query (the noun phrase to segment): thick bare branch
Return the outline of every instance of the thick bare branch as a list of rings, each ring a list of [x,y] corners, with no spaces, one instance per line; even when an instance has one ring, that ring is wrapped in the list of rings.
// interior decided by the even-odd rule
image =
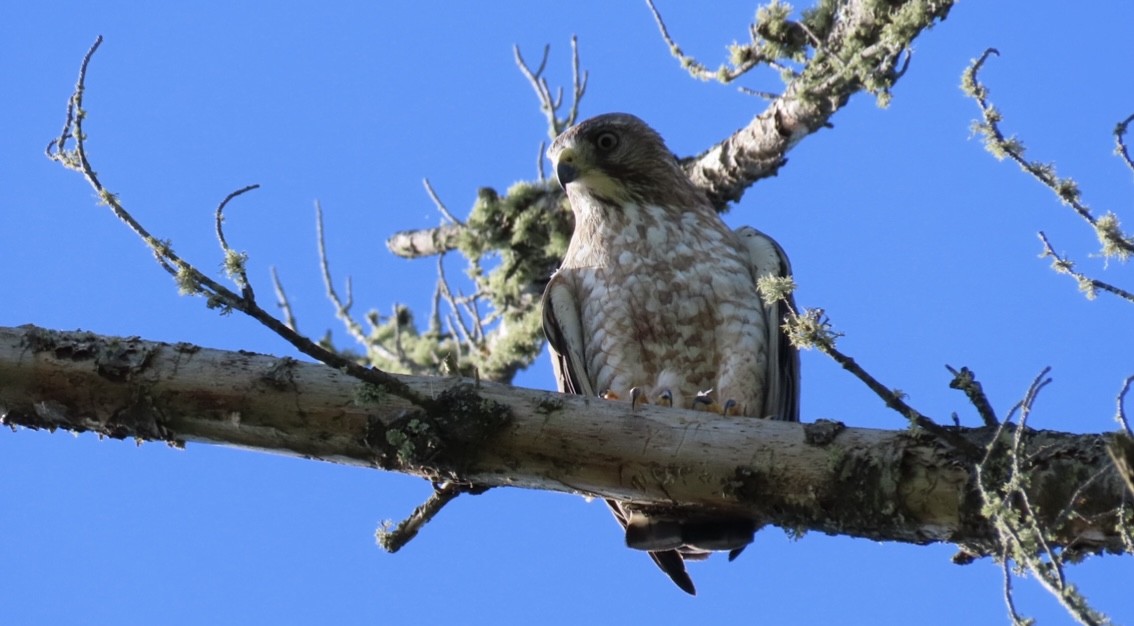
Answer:
[[[8,425],[95,432],[105,436],[181,444],[188,442],[218,443],[402,472],[459,485],[513,486],[589,494],[673,508],[685,515],[743,515],[789,528],[920,544],[941,541],[963,543],[972,555],[995,553],[994,531],[981,513],[974,480],[976,463],[929,433],[846,428],[836,423],[804,425],[646,406],[630,412],[628,404],[454,378],[398,377],[403,384],[434,400],[424,409],[326,366],[245,353],[22,327],[0,330],[0,422]],[[1052,545],[1097,552],[1122,552],[1120,507],[1131,499],[1106,452],[1109,435],[1075,435],[1027,430],[1018,434],[1028,449],[1026,493],[1037,523],[1044,524]],[[996,433],[995,429],[956,430],[975,445],[985,446]],[[1075,516],[1059,515],[1073,494],[1082,505]]]

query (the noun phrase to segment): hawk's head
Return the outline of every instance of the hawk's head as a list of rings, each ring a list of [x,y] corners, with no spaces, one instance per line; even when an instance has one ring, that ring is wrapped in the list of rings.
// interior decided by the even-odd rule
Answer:
[[[658,133],[637,117],[623,113],[611,113],[588,119],[565,131],[554,140],[547,153],[555,168],[558,181],[570,197],[589,196],[612,205],[636,204],[662,206],[689,206],[705,199],[688,179]]]

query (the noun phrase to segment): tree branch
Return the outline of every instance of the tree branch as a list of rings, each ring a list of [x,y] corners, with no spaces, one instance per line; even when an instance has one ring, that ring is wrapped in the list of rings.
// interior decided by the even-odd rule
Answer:
[[[0,330],[0,423],[183,445],[188,441],[225,444],[401,472],[455,485],[522,487],[588,494],[668,508],[683,515],[739,515],[788,528],[919,544],[943,541],[963,544],[971,554],[997,554],[995,530],[982,515],[975,479],[977,464],[928,433],[805,425],[647,406],[630,413],[628,404],[453,378],[397,377],[402,384],[433,400],[426,409],[325,366],[253,354],[25,327]],[[1132,499],[1106,453],[1109,435],[1077,435],[1020,429],[1016,434],[1030,453],[1019,468],[1030,477],[1024,488],[1035,523],[1043,525],[1051,545],[1087,552],[1122,552],[1120,508]],[[991,451],[987,468],[1007,446],[988,446],[997,429],[956,429],[959,435]],[[1076,516],[1060,515],[1075,497]]]
[[[1115,258],[1124,261],[1134,254],[1134,238],[1121,230],[1117,216],[1111,211],[1097,218],[1083,201],[1078,184],[1071,178],[1060,178],[1052,164],[1033,161],[1025,156],[1026,152],[1023,142],[1014,136],[1007,137],[1000,127],[1003,115],[990,100],[990,91],[979,80],[979,74],[984,64],[991,56],[1000,54],[995,48],[989,48],[978,58],[973,60],[962,76],[962,90],[975,100],[982,113],[983,122],[973,124],[974,130],[983,136],[986,150],[999,160],[1008,158],[1054,193],[1062,203],[1068,206],[1092,227],[1101,245],[1101,252],[1104,258]],[[1116,139],[1121,149],[1119,155],[1126,158],[1122,137],[1128,120],[1119,124],[1115,131]]]
[[[382,386],[390,393],[396,394],[420,406],[428,405],[430,401],[385,372],[344,357],[295,332],[289,324],[273,316],[258,304],[244,274],[244,256],[231,249],[223,235],[223,210],[232,199],[258,186],[250,185],[227,195],[216,210],[216,226],[225,258],[226,271],[242,291],[238,294],[209,277],[175,252],[170,242],[157,239],[122,205],[117,196],[106,188],[89,162],[86,147],[86,135],[83,125],[87,114],[83,107],[86,76],[90,60],[103,41],[100,35],[83,58],[77,83],[68,104],[66,121],[60,136],[49,143],[46,152],[49,158],[81,174],[111,212],[149,247],[159,265],[174,277],[182,293],[203,296],[210,308],[239,311],[254,319],[308,356],[349,373],[359,380]]]
[[[683,167],[693,183],[705,191],[716,208],[722,212],[758,180],[775,175],[786,161],[786,153],[809,135],[830,125],[830,119],[856,93],[866,90],[877,95],[882,104],[888,101],[890,89],[903,74],[909,58],[898,68],[900,55],[922,31],[947,17],[953,0],[918,1],[906,0],[877,4],[859,0],[844,0],[829,14],[822,3],[810,13],[814,19],[783,23],[787,31],[800,34],[812,47],[812,55],[802,70],[792,76],[783,94],[775,98],[748,124],[699,154],[682,159]],[[449,223],[434,228],[399,232],[387,239],[387,248],[406,259],[433,255],[456,249],[461,229]],[[573,47],[574,73],[573,89],[575,100],[566,121],[555,116],[551,91],[540,74],[546,62],[546,52],[538,68],[533,72],[517,54],[517,63],[534,88],[551,129],[561,129],[573,122],[586,84],[586,74],[578,71],[577,51]],[[756,25],[750,28],[764,64],[785,44],[777,39],[778,27]],[[686,68],[702,68],[693,73],[699,77],[720,77],[722,70],[712,72],[683,54],[670,37],[654,6],[649,6],[667,44]],[[747,52],[726,74],[731,81],[758,65]],[[780,50],[787,57],[795,53],[790,50]]]
[[[461,232],[466,229],[463,224],[444,224],[431,228],[402,231],[393,234],[386,240],[386,246],[390,252],[403,258],[411,259],[438,255],[448,251],[456,249]]]
[[[845,0],[831,14],[818,7],[799,23],[785,21],[782,15],[764,12],[770,24],[759,23],[753,27],[753,43],[763,56],[797,58],[806,40],[819,37],[803,70],[789,81],[784,92],[746,126],[701,154],[684,161],[685,171],[696,185],[704,190],[718,210],[724,210],[728,203],[739,200],[746,189],[759,179],[775,175],[786,161],[785,154],[807,136],[829,125],[830,118],[847,103],[852,95],[864,90],[874,93],[884,106],[888,101],[890,90],[906,69],[897,65],[902,53],[923,30],[946,17],[953,1],[922,2],[902,1],[879,4],[856,0]],[[791,45],[781,39],[798,39],[785,34],[798,31],[806,36]]]

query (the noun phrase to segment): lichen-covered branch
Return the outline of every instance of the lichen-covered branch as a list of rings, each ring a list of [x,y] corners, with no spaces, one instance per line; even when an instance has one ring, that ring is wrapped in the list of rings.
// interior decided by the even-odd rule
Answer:
[[[1058,525],[1080,521],[1081,510],[1078,504],[1085,490],[1106,472],[1119,473],[1115,465],[1102,468],[1095,474],[1084,474],[1077,478],[1081,485],[1062,502],[1039,502],[1029,487],[1034,478],[1031,472],[1032,443],[1028,441],[1026,425],[1040,390],[1052,380],[1046,376],[1050,368],[1046,368],[1035,379],[1012,413],[1019,413],[1019,424],[1008,429],[1010,415],[996,432],[996,436],[987,445],[985,457],[976,467],[977,485],[985,511],[996,534],[997,558],[1003,561],[1005,568],[1010,560],[1032,574],[1064,607],[1077,621],[1088,626],[1097,626],[1110,623],[1106,617],[1089,605],[1086,599],[1067,578],[1064,568],[1082,557],[1076,547],[1064,545],[1050,535],[1051,524],[1041,519],[1041,508],[1048,509],[1046,516],[1050,516],[1052,507],[1059,512],[1055,519]],[[1008,586],[1005,593],[1010,613],[1015,621],[1020,621]],[[1120,518],[1127,517],[1122,510]]]
[[[1099,290],[1105,291],[1130,302],[1134,303],[1134,294],[1126,290],[1101,280],[1090,277],[1076,270],[1074,262],[1063,255],[1057,253],[1044,232],[1040,231],[1038,236],[1042,243],[1043,247],[1042,257],[1052,259],[1051,268],[1058,273],[1069,275],[1076,281],[1080,291],[1089,300],[1094,300]]]
[[[1060,177],[1052,164],[1027,159],[1023,142],[1015,136],[1006,136],[1001,128],[1002,114],[991,101],[989,89],[979,81],[979,72],[990,57],[1000,53],[991,47],[971,63],[962,75],[962,89],[977,102],[982,115],[982,121],[973,123],[973,129],[983,137],[986,150],[999,160],[1009,159],[1055,194],[1063,204],[1069,207],[1090,225],[1100,243],[1100,254],[1105,259],[1114,259],[1125,262],[1134,254],[1134,237],[1122,230],[1117,215],[1109,211],[1097,217],[1084,202],[1078,185],[1073,179]],[[1055,253],[1048,239],[1041,233],[1046,255],[1054,259],[1053,266],[1058,272],[1067,273],[1076,278],[1082,291],[1089,297],[1093,297],[1097,289],[1102,289],[1132,301],[1129,292],[1073,271],[1071,261]],[[1117,144],[1116,153],[1130,164],[1123,138],[1131,117],[1118,124],[1114,132]]]
[[[717,75],[727,82],[762,64],[771,66],[785,76],[785,90],[747,125],[699,155],[684,161],[686,172],[694,183],[704,189],[718,209],[725,209],[759,179],[774,175],[786,161],[785,154],[805,137],[830,125],[830,119],[854,94],[864,91],[874,94],[881,106],[889,102],[891,88],[904,73],[909,57],[902,56],[921,32],[945,18],[954,3],[950,0],[875,3],[864,0],[823,0],[791,21],[791,6],[775,1],[759,9],[750,33],[751,43],[731,47],[732,70],[719,70]],[[799,69],[787,69],[789,63]]]
[[[455,485],[512,486],[587,494],[666,507],[689,515],[738,514],[787,528],[918,544],[946,541],[964,545],[971,555],[997,554],[996,532],[982,511],[977,491],[976,461],[926,431],[847,428],[833,422],[805,425],[646,406],[631,412],[627,403],[516,388],[462,378],[397,376],[401,383],[435,399],[426,409],[328,367],[243,352],[224,352],[192,346],[23,327],[0,329],[0,423],[15,427],[59,429],[177,445],[198,442],[232,445],[401,472]],[[1082,553],[1124,551],[1121,510],[1132,498],[1106,452],[1111,435],[1080,435],[1006,428],[955,429],[957,435],[982,448],[1004,433],[1026,445],[1029,454],[1016,460],[1030,479],[1022,486],[1051,544]],[[987,465],[996,463],[1002,447],[992,446]],[[1075,515],[1063,514],[1069,502],[1075,504]]]
[[[215,211],[215,222],[227,274],[240,290],[239,294],[221,284],[178,255],[169,240],[161,240],[151,234],[103,184],[90,163],[86,149],[87,136],[83,128],[87,113],[83,106],[86,77],[90,60],[103,41],[100,35],[83,58],[77,83],[68,104],[66,120],[59,137],[51,141],[46,150],[47,156],[67,168],[79,172],[113,214],[149,247],[159,265],[173,276],[183,294],[205,296],[208,307],[225,311],[239,311],[254,319],[294,346],[299,351],[330,366],[338,368],[362,381],[385,386],[388,392],[420,406],[430,405],[432,400],[405,385],[385,372],[359,363],[323,346],[296,332],[289,323],[274,317],[259,305],[244,270],[246,258],[230,247],[223,233],[223,211],[232,199],[258,187],[250,185],[227,195]]]

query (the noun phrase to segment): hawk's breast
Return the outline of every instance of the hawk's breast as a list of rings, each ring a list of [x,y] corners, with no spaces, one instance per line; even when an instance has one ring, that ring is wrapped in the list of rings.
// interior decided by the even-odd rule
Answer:
[[[677,222],[665,210],[646,207],[638,223],[628,222],[607,237],[597,236],[574,259],[570,253],[561,272],[570,272],[579,300],[587,375],[597,393],[611,392],[625,399],[633,386],[644,390],[649,398],[667,389],[673,396],[675,405],[689,405],[698,392],[713,390],[715,399],[736,401],[744,413],[755,415],[762,411],[766,353],[764,342],[766,323],[752,272],[733,233],[717,218],[706,224],[706,217],[685,212]]]

